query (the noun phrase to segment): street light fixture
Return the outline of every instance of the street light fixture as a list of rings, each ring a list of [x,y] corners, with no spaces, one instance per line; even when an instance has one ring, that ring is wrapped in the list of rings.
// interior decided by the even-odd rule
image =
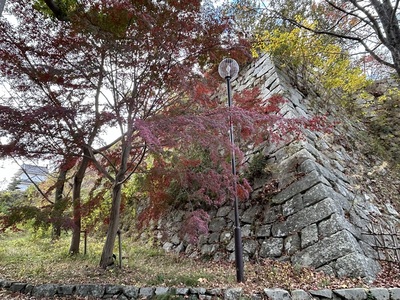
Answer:
[[[232,172],[234,179],[233,187],[234,189],[234,222],[235,256],[236,268],[237,282],[244,282],[244,272],[243,255],[242,238],[239,217],[239,209],[237,192],[236,169],[235,155],[234,146],[233,125],[231,113],[232,102],[231,97],[231,91],[230,80],[238,74],[239,70],[239,66],[235,59],[227,58],[222,60],[219,66],[218,70],[219,74],[222,78],[226,79],[227,87],[228,98],[229,116],[229,129],[231,148],[232,146],[231,159]]]

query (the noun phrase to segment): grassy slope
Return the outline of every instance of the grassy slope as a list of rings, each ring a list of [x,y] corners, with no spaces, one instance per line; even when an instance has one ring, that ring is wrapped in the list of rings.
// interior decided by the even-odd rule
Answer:
[[[65,236],[57,242],[52,242],[46,237],[34,237],[30,234],[20,232],[16,233],[8,232],[0,235],[0,278],[37,284],[44,283],[93,283],[122,284],[139,286],[198,286],[209,288],[243,287],[246,293],[257,292],[262,292],[263,288],[281,287],[290,290],[298,288],[306,289],[341,288],[360,286],[365,286],[360,280],[352,279],[344,279],[340,280],[325,276],[310,269],[298,267],[291,267],[290,264],[267,260],[262,260],[255,263],[245,263],[245,269],[246,282],[240,285],[235,282],[235,268],[234,263],[214,262],[188,258],[178,254],[166,254],[162,250],[127,240],[123,241],[123,265],[122,270],[116,267],[104,270],[97,267],[103,241],[99,238],[90,237],[88,243],[88,255],[68,256],[69,237]]]

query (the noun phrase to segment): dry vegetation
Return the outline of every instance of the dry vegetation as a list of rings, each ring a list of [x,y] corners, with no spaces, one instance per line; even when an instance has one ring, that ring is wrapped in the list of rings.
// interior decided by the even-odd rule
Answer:
[[[288,263],[269,260],[262,260],[255,262],[246,262],[245,267],[246,282],[241,284],[235,282],[235,268],[234,263],[199,260],[190,259],[181,255],[165,253],[161,250],[145,245],[130,241],[125,241],[123,250],[124,254],[123,265],[121,269],[116,267],[103,270],[97,267],[101,246],[101,239],[92,237],[88,243],[88,254],[71,257],[67,256],[68,244],[68,236],[56,242],[50,242],[48,238],[33,237],[22,233],[9,233],[0,235],[0,278],[36,284],[47,283],[80,283],[117,284],[140,286],[172,286],[177,287],[184,286],[212,288],[242,287],[246,294],[261,292],[266,287],[270,288],[277,287],[291,290],[299,288],[307,290],[330,288],[369,287],[366,283],[359,279],[338,279],[321,274],[311,269],[297,266],[292,266]],[[373,286],[400,286],[400,282],[398,269],[392,266],[385,269]],[[1,299],[33,299],[23,295],[13,295],[4,291],[0,291]]]

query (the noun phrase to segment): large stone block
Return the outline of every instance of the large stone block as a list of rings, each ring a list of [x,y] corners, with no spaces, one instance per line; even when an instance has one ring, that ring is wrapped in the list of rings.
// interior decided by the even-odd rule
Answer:
[[[256,206],[252,206],[246,210],[245,210],[240,219],[244,223],[252,224],[262,211],[262,207],[259,205],[254,205]]]
[[[292,198],[284,203],[282,206],[282,212],[284,217],[286,217],[295,213],[296,213],[304,208],[303,197],[301,194],[297,194]]]
[[[336,272],[339,277],[360,277],[368,279],[373,279],[380,270],[378,263],[372,259],[368,258],[362,254],[353,252],[336,260],[335,268]]]
[[[385,300],[389,300],[390,298],[389,290],[385,288],[371,288],[368,293],[370,296],[374,297],[373,299]]]
[[[274,289],[270,289],[266,288],[265,290],[264,288],[264,293],[267,297],[267,299],[276,300],[290,300],[291,298],[291,297],[288,291],[281,289],[276,288]]]
[[[270,238],[268,239],[262,243],[261,248],[259,252],[260,257],[265,257],[263,258],[270,257],[279,257],[282,255],[283,247],[283,239],[279,238]]]
[[[266,224],[272,223],[278,220],[281,215],[281,206],[279,205],[275,206],[273,206],[269,207],[264,210],[263,223]]]
[[[58,286],[59,285],[53,284],[42,284],[44,285],[39,285],[34,287],[32,291],[32,296],[39,298],[44,297],[52,297],[56,294]]]
[[[226,227],[227,223],[226,219],[222,217],[218,217],[213,219],[212,219],[209,225],[209,231],[214,232],[222,232],[225,227]]]
[[[271,234],[271,225],[261,225],[257,227],[255,231],[255,235],[257,238],[264,237],[269,237]]]
[[[286,238],[284,242],[284,247],[285,251],[288,255],[292,255],[301,249],[301,243],[299,235],[296,233]]]
[[[243,253],[248,254],[250,257],[254,255],[255,254],[257,249],[259,245],[257,241],[255,240],[243,240]]]
[[[342,298],[340,299],[351,300],[366,300],[367,298],[366,290],[362,288],[355,288],[351,289],[342,289],[334,290],[334,293],[340,296]]]
[[[83,285],[80,285],[76,286],[76,290],[75,291],[76,295],[83,297],[89,297],[94,296],[92,297],[102,298],[105,292],[105,286],[93,284],[87,284]]]
[[[318,184],[314,186],[304,193],[303,198],[304,206],[309,206],[321,200],[329,197],[330,198],[335,199],[335,197],[337,193],[330,187],[325,184],[321,183]]]
[[[355,237],[359,239],[361,236],[361,231],[350,223],[344,216],[343,214],[339,214],[335,213],[336,214],[332,214],[330,218],[319,223],[319,231],[320,235],[324,238],[344,229],[347,230],[352,233]]]
[[[343,230],[331,236],[321,240],[317,243],[295,254],[292,258],[293,264],[297,264],[303,266],[311,266],[317,268],[327,264],[338,259],[339,258],[355,252],[356,253],[361,253],[361,249],[358,244],[357,241],[352,234],[345,230]]]
[[[295,214],[289,216],[286,220],[282,222],[276,223],[272,226],[272,235],[275,237],[284,237],[289,235],[294,232],[300,231],[302,229],[307,226],[318,222],[327,218],[334,213],[341,214],[343,213],[341,207],[337,205],[337,203],[330,198],[327,198],[314,205],[306,208],[302,210]]]
[[[301,248],[305,248],[317,242],[318,240],[318,228],[316,224],[310,224],[312,225],[308,226],[301,230]]]
[[[272,202],[277,204],[281,204],[298,194],[304,192],[312,187],[317,184],[321,182],[329,186],[329,182],[316,171],[312,171],[290,185],[284,189],[279,193],[272,198]]]

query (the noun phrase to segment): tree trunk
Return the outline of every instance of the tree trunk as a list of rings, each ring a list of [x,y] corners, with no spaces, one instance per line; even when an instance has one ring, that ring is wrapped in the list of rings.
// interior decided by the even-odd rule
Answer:
[[[66,207],[65,202],[65,200],[63,196],[64,188],[66,177],[68,170],[64,168],[62,164],[59,171],[59,175],[57,179],[55,193],[55,198],[53,212],[52,211],[53,224],[52,239],[55,240],[60,238],[61,234],[61,230],[63,213]]]
[[[122,185],[120,183],[116,182],[113,188],[112,197],[112,204],[110,217],[110,221],[107,233],[106,241],[104,245],[100,262],[100,267],[104,269],[113,264],[113,252],[115,241],[119,227],[120,214],[121,196]]]
[[[74,177],[73,192],[73,222],[72,237],[69,252],[72,256],[79,253],[80,238],[81,228],[81,200],[80,196],[81,192],[81,188],[85,173],[88,166],[89,160],[89,156],[84,156],[79,167],[77,172]],[[83,153],[86,154],[86,151]]]

